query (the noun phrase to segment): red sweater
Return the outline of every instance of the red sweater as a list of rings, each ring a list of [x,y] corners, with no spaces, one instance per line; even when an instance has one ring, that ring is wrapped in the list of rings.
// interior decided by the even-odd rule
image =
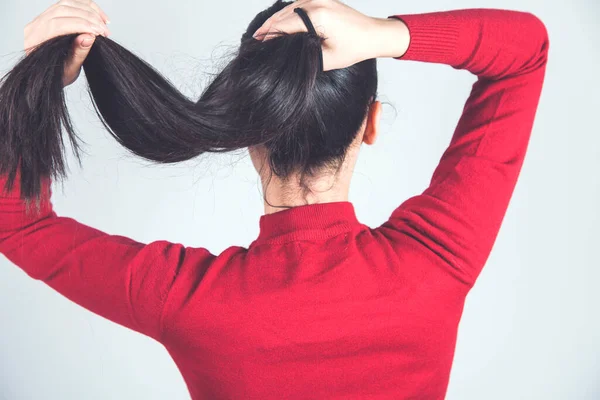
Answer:
[[[260,217],[260,236],[246,248],[232,246],[216,256],[207,250],[161,240],[146,244],[122,236],[110,235],[66,217],[56,215],[50,202],[50,181],[43,182],[46,195],[42,214],[26,218],[18,184],[12,194],[0,198],[0,252],[31,276],[94,313],[153,338],[165,346],[177,364],[194,399],[443,399],[446,392],[464,300],[491,252],[525,157],[544,78],[549,42],[544,24],[531,13],[488,9],[475,9],[400,16],[410,29],[411,41],[403,60],[446,64],[478,75],[451,140],[434,173],[427,190],[404,201],[380,227],[370,228],[357,221],[352,203],[342,202],[303,206]]]

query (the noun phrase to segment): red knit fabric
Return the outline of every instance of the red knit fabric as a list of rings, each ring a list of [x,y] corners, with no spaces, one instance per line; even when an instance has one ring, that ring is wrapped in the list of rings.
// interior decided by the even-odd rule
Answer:
[[[383,225],[373,229],[358,222],[351,203],[343,202],[304,206],[260,217],[260,235],[248,248],[232,247],[215,256],[205,249],[159,240],[146,245],[122,236],[110,235],[66,217],[57,216],[47,199],[42,214],[26,218],[18,187],[0,199],[0,252],[24,271],[90,311],[156,339],[170,352],[184,377],[193,399],[441,399],[445,396],[454,353],[457,330],[466,294],[475,282],[490,253],[512,195],[525,156],[544,78],[549,42],[544,24],[531,13],[489,9],[472,9],[400,16],[411,32],[411,43],[402,60],[441,63],[478,75],[450,143],[434,173],[427,190],[403,202]],[[45,192],[50,199],[50,182],[45,180]]]

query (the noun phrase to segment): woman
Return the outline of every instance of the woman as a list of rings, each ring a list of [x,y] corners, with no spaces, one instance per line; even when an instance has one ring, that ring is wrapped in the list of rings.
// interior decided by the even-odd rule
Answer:
[[[194,399],[441,399],[445,397],[464,300],[483,268],[497,235],[523,163],[544,78],[549,42],[544,24],[533,14],[507,10],[473,9],[377,18],[366,16],[335,0],[300,0],[291,4],[279,1],[256,16],[247,29],[235,58],[211,83],[196,103],[189,102],[146,64],[107,38],[106,15],[91,1],[62,0],[26,27],[26,48],[37,46],[6,78],[0,93],[0,132],[3,136],[2,186],[7,190],[0,199],[0,251],[16,265],[90,311],[151,337],[164,345],[176,362]],[[97,110],[108,130],[134,154],[163,163],[189,159],[207,151],[225,151],[247,147],[264,185],[265,213],[260,220],[260,236],[246,248],[231,247],[220,254],[161,240],[147,244],[102,232],[54,213],[50,200],[50,177],[60,173],[62,154],[58,144],[61,122],[71,135],[61,89],[75,80],[83,64]],[[426,190],[404,201],[383,225],[371,229],[358,221],[348,197],[349,181],[362,143],[372,144],[378,135],[381,106],[376,99],[376,57],[444,64],[478,75],[450,143]],[[38,195],[37,212],[28,211],[28,201]],[[65,63],[40,65],[40,60],[57,60]],[[44,135],[27,142],[32,130]],[[72,53],[56,51],[72,43]]]

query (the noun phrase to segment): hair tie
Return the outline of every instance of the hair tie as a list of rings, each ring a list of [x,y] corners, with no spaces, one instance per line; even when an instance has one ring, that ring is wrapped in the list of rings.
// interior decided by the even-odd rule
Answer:
[[[295,8],[293,11],[299,15],[306,26],[308,30],[308,32],[320,38],[315,29],[308,15],[305,10],[299,7]],[[321,45],[319,45],[319,56],[320,70],[322,71],[324,67],[323,58],[323,54]]]

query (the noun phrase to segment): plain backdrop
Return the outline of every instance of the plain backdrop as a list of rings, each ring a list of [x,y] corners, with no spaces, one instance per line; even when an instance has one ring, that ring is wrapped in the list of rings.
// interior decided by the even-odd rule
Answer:
[[[487,265],[468,297],[461,323],[447,398],[455,400],[558,399],[600,399],[600,262],[597,256],[600,237],[600,132],[599,125],[600,1],[487,0],[355,1],[347,3],[372,16],[466,8],[504,8],[532,12],[544,21],[550,34],[550,52],[546,79],[527,156],[507,214]],[[145,242],[162,239],[194,246],[204,246],[216,254],[231,245],[247,245],[258,235],[258,221],[263,210],[258,181],[246,152],[222,156],[209,156],[173,166],[155,166],[129,155],[104,129],[93,112],[83,77],[66,91],[75,126],[85,142],[82,169],[71,156],[69,179],[54,185],[53,202],[56,212],[109,233],[123,235]],[[1,255],[0,260],[0,400],[190,399],[184,382],[166,350],[159,343],[88,312],[27,275]],[[375,146],[362,149],[350,195],[360,221],[376,227],[404,200],[424,190],[449,140],[475,77],[447,66],[387,59],[379,62],[381,100],[385,101],[381,138]],[[253,16],[271,4],[269,0],[196,1],[99,0],[111,19],[112,38],[148,61],[190,96],[198,96],[209,78],[225,61]],[[22,57],[24,25],[52,4],[46,0],[0,0],[0,72],[5,73]]]

